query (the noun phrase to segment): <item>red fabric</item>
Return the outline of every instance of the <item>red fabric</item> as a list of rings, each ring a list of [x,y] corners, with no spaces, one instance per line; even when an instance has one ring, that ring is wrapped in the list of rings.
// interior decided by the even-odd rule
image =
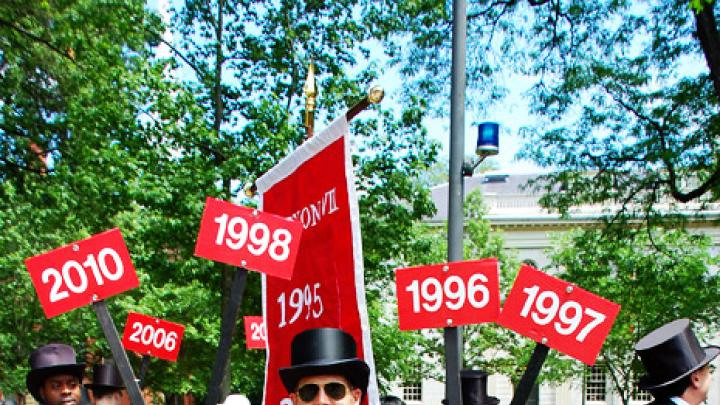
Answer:
[[[352,167],[346,168],[346,137],[342,136],[304,162],[292,173],[263,192],[263,211],[285,216],[294,216],[303,222],[304,229],[293,276],[290,281],[266,276],[265,310],[267,331],[268,359],[266,371],[265,405],[286,404],[283,400],[288,395],[278,375],[279,368],[290,366],[290,344],[293,337],[303,330],[318,327],[339,327],[354,336],[357,345],[359,358],[363,358],[362,327],[359,304],[356,292],[364,293],[364,286],[356,286],[356,268],[362,269],[362,263],[355,263],[353,251],[362,247],[353,245],[353,234],[351,212],[352,203],[357,213],[357,202],[350,202],[348,190],[348,171],[352,177]],[[290,323],[297,310],[288,304],[299,296],[291,292],[296,289],[302,290],[303,303],[300,314],[294,323]],[[280,327],[283,320],[281,305],[284,300],[285,305],[284,326]],[[320,300],[322,304],[322,313],[316,318],[320,311]]]

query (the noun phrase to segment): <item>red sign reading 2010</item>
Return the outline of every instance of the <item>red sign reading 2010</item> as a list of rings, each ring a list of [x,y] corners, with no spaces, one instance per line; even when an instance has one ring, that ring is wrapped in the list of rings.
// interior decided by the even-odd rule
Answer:
[[[48,319],[74,309],[137,287],[139,283],[130,256],[119,229],[115,228],[83,240],[72,243],[43,254],[26,259],[25,263],[44,311]]]

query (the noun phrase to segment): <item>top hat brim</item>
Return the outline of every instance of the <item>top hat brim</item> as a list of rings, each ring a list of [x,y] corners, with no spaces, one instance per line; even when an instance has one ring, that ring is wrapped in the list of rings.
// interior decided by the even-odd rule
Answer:
[[[368,386],[370,370],[369,367],[364,361],[357,359],[349,359],[330,363],[314,364],[310,363],[279,369],[280,377],[285,387],[289,393],[293,392],[297,387],[298,382],[304,377],[316,375],[340,375],[346,378],[356,388],[360,388],[364,394]]]
[[[77,376],[81,381],[84,374],[85,368],[85,364],[73,364],[67,365],[61,365],[36,369],[30,371],[26,378],[26,385],[28,390],[37,401],[41,403],[43,402],[39,394],[39,389],[45,379],[50,376],[54,375],[67,374]]]
[[[638,387],[643,390],[652,390],[668,386],[676,382],[698,370],[710,362],[720,354],[720,347],[716,346],[709,346],[704,348],[705,356],[703,360],[699,362],[696,366],[692,368],[680,375],[668,381],[661,382],[653,381],[651,380],[649,375],[645,375],[641,377],[638,383]]]

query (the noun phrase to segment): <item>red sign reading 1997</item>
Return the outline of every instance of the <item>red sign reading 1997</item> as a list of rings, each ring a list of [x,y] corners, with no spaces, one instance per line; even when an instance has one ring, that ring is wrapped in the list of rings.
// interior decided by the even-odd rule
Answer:
[[[477,260],[400,269],[396,269],[396,288],[398,307],[399,329],[410,330],[426,328],[434,328],[491,322],[495,321],[500,311],[498,261],[494,259]]]
[[[25,263],[44,311],[48,319],[74,309],[137,287],[139,283],[128,251],[119,229],[116,228],[73,243],[43,254],[26,259]]]
[[[198,256],[260,272],[289,280],[292,275],[303,225],[298,221],[288,219],[283,217],[208,197],[206,203],[196,244],[195,254]]]
[[[590,365],[594,364],[596,359],[620,309],[619,305],[589,292],[563,280],[558,279],[526,265],[521,268],[510,293],[504,304],[497,323]]]

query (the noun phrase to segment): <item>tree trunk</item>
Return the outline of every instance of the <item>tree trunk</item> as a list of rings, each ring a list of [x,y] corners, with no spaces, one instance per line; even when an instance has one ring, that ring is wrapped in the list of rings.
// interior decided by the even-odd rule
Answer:
[[[716,95],[720,100],[720,35],[718,34],[717,23],[714,14],[714,7],[715,3],[714,0],[711,4],[706,4],[700,12],[695,12],[697,35],[704,53],[706,61],[710,71],[710,75],[715,91]]]

